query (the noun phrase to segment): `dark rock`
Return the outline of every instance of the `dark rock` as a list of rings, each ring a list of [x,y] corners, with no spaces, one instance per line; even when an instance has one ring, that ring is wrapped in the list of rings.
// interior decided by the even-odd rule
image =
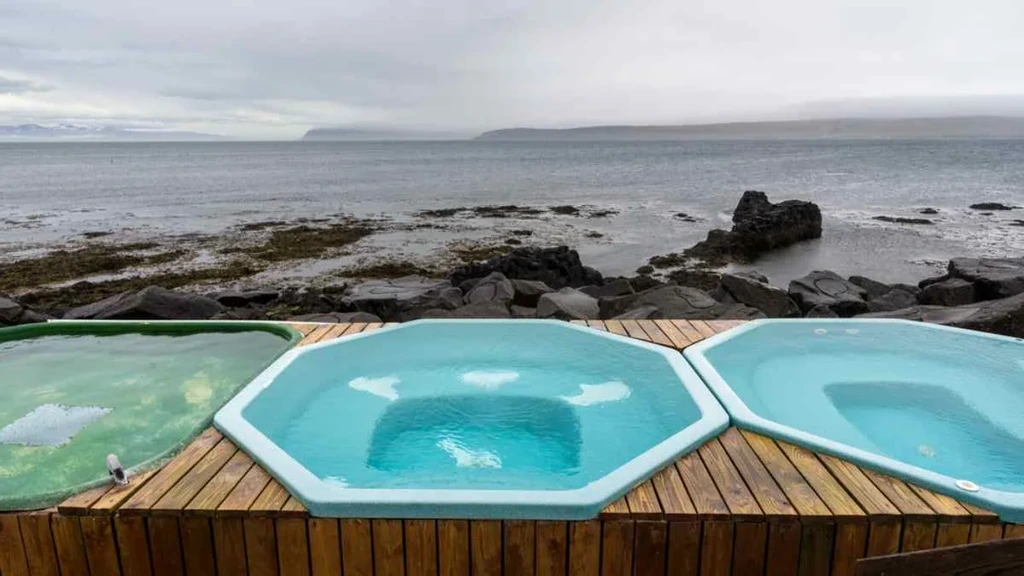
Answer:
[[[517,306],[524,307],[535,308],[539,299],[542,295],[553,291],[545,282],[530,280],[513,279],[511,282],[514,292],[512,303]]]
[[[800,315],[800,309],[785,291],[770,284],[765,276],[756,272],[734,273],[721,274],[720,282],[722,287],[735,302],[745,304],[763,311],[770,318],[796,317]]]
[[[944,281],[950,278],[950,274],[946,274],[941,276],[928,278],[919,281],[918,286],[919,289],[923,289],[929,285],[940,282]]]
[[[890,216],[874,216],[873,219],[879,221],[891,223],[922,225],[933,225],[934,221],[928,219],[920,218],[894,217]]]
[[[511,316],[514,318],[536,318],[536,308],[532,307],[528,307],[515,305],[511,305],[510,310]]]
[[[334,313],[317,313],[300,315],[290,319],[290,321],[301,322],[332,323],[375,323],[383,321],[378,316],[364,312],[348,312],[346,313],[336,312]]]
[[[614,319],[621,320],[629,320],[648,319],[657,317],[659,310],[656,306],[642,306],[628,311],[615,317]]]
[[[656,318],[686,319],[750,319],[765,316],[761,311],[739,304],[729,304],[719,302],[706,293],[695,288],[672,285],[665,285],[630,295],[600,300],[601,318],[614,318],[632,310],[647,306],[657,307]]]
[[[558,206],[553,206],[548,209],[553,213],[561,215],[569,215],[578,216],[580,213],[580,209],[574,206],[570,205],[562,205]]]
[[[221,292],[213,296],[213,299],[222,305],[228,307],[244,307],[251,304],[264,305],[277,299],[280,295],[277,290],[269,289],[257,289],[259,290],[239,291],[229,291]]]
[[[465,294],[468,294],[476,285],[482,278],[472,278],[463,281],[458,284],[458,288]]]
[[[607,298],[621,296],[636,293],[629,280],[625,278],[614,278],[607,283],[601,286],[587,286],[580,288],[580,291],[585,293],[595,298]]]
[[[514,230],[511,230],[510,233],[516,236],[532,236],[533,232],[531,230],[523,229],[518,229]]]
[[[896,283],[891,285],[891,289],[897,289],[902,290],[911,294],[916,297],[920,294],[921,290],[918,286],[902,283]]]
[[[839,318],[839,315],[829,307],[824,305],[818,305],[808,311],[805,317],[808,318]]]
[[[319,289],[308,286],[299,287],[289,287],[281,290],[278,298],[274,303],[275,307],[279,306],[286,307],[296,312],[311,313],[316,312],[351,311],[343,302],[339,295],[344,292],[344,287],[335,288],[330,286]]]
[[[451,310],[435,308],[423,311],[420,317],[423,318],[510,318],[511,315],[508,307],[498,302],[479,302],[464,306]]]
[[[25,309],[16,323],[22,324],[41,323],[53,319],[50,315],[38,312],[31,309]]]
[[[589,231],[584,234],[585,237],[595,239],[604,237],[604,234],[594,231]]]
[[[344,303],[352,309],[370,313],[388,321],[417,318],[422,311],[434,308],[452,309],[462,305],[462,292],[446,281],[415,276],[409,276],[391,280],[372,280],[351,287],[344,299]]]
[[[264,310],[260,308],[250,307],[235,307],[223,311],[216,314],[209,319],[214,320],[242,320],[246,321],[261,320],[266,318],[266,314]]]
[[[1010,222],[1010,225],[1013,226],[1020,227],[1024,227],[1024,219],[1015,219]]]
[[[831,309],[841,317],[848,317],[868,312],[868,306],[865,300],[867,293],[864,289],[848,281],[831,271],[814,271],[809,274],[790,283],[788,292],[800,308],[805,313],[818,306],[825,306]]]
[[[554,318],[566,320],[577,319],[597,319],[599,312],[598,300],[584,293],[572,288],[563,288],[558,291],[545,294],[540,297],[537,306],[537,318]]]
[[[522,241],[518,239],[514,238],[509,238],[505,240],[505,243],[509,245],[521,245]]]
[[[956,258],[951,260],[948,266],[948,272],[950,277],[968,280],[974,284],[977,300],[984,300],[1004,298],[1024,293],[1024,258]]]
[[[644,265],[636,268],[636,273],[642,275],[648,275],[652,274],[655,270],[653,266],[649,265]]]
[[[495,272],[481,279],[465,297],[466,304],[470,304],[484,302],[499,302],[506,306],[510,304],[514,295],[514,291],[513,284],[504,275],[499,272]]]
[[[956,306],[975,303],[975,288],[972,283],[961,278],[949,278],[949,279],[930,284],[923,289],[919,297],[920,303],[927,305]]]
[[[862,276],[853,275],[849,277],[849,282],[864,289],[868,299],[876,299],[888,293],[893,287],[887,284]]]
[[[455,269],[450,274],[451,283],[458,284],[470,278],[481,278],[493,272],[500,272],[507,277],[528,280],[539,280],[556,289],[568,286],[575,287],[591,284],[599,284],[603,281],[601,274],[595,270],[582,264],[578,253],[564,246],[552,248],[523,247],[485,261],[468,264]]]
[[[926,215],[935,215],[940,213],[937,209],[932,208],[928,207],[930,208],[925,208],[919,211],[919,214]]]
[[[656,287],[666,285],[666,283],[649,275],[640,275],[628,279],[635,292],[638,292],[650,289]]]
[[[684,222],[693,223],[698,221],[696,218],[684,212],[680,212],[673,215],[673,217]]]
[[[0,296],[0,324],[11,325],[17,324],[24,310],[23,306],[19,303],[13,300]]]
[[[617,210],[609,209],[604,209],[602,210],[596,210],[592,212],[587,216],[590,218],[605,218],[619,214]]]
[[[697,268],[684,268],[670,271],[666,276],[668,282],[680,285],[692,287],[709,292],[715,290],[720,284],[721,273],[713,269]]]
[[[685,255],[713,262],[719,261],[724,262],[731,261],[748,262],[769,251],[821,236],[821,213],[819,207],[811,202],[792,200],[771,204],[764,192],[746,191],[733,212],[733,226],[731,231],[713,230],[709,232],[706,239],[685,251]]]
[[[1020,338],[1024,337],[1024,293],[1012,297],[975,303],[963,306],[949,307],[921,305],[889,312],[866,314],[859,317],[874,318],[895,318],[921,321],[958,327]]]
[[[128,319],[149,320],[208,319],[223,311],[223,307],[214,300],[201,296],[174,292],[157,286],[151,286],[138,291],[127,292],[87,305],[69,310],[63,317],[67,319]]]
[[[976,210],[995,211],[1007,211],[1020,208],[1019,206],[1009,205],[993,202],[984,202],[982,203],[977,203],[970,205],[970,208]]]
[[[917,297],[912,293],[899,288],[894,288],[886,293],[876,298],[870,299],[868,302],[869,311],[873,312],[890,311],[917,305]]]

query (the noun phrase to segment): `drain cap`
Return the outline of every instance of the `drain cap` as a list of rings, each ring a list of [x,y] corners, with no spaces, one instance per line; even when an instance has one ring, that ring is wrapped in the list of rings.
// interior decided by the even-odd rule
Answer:
[[[957,480],[955,483],[956,486],[962,490],[971,492],[975,492],[979,491],[980,487],[976,484],[968,480]]]

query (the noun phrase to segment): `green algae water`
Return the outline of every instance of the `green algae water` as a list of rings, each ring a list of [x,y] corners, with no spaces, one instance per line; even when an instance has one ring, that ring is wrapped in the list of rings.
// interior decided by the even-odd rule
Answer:
[[[126,469],[142,469],[174,453],[210,422],[215,411],[267,365],[292,345],[298,334],[279,326],[246,328],[204,323],[75,323],[0,330],[0,511],[52,506],[74,493],[109,481],[105,456],[115,454]]]

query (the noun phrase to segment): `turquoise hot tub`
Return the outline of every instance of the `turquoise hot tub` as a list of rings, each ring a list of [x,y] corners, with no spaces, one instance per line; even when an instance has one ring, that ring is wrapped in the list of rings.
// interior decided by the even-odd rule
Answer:
[[[908,321],[890,320],[764,320],[752,322],[686,349],[685,355],[729,412],[734,424],[852,461],[997,512],[1006,521],[1024,523],[1024,340]]]

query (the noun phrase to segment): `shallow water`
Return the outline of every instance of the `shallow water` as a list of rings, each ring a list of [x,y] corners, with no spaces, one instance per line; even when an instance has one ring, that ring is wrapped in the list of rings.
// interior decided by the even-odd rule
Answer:
[[[140,465],[184,443],[223,403],[289,344],[282,338],[264,331],[221,333],[201,333],[178,336],[124,334],[105,336],[51,336],[0,342],[0,510],[18,502],[52,506],[78,486],[106,478],[106,455],[115,453],[126,468]]]

